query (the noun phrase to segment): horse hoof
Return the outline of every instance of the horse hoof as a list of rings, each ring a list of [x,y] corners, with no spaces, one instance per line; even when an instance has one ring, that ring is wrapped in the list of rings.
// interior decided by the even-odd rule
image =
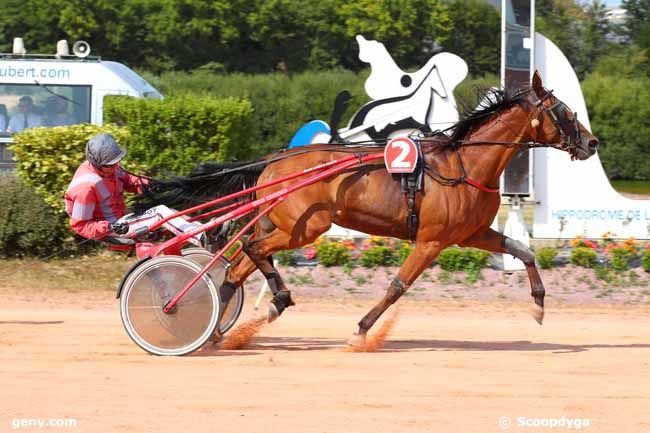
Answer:
[[[538,305],[536,304],[529,309],[531,315],[539,325],[542,325],[544,316],[544,309]]]
[[[277,308],[273,303],[269,303],[267,322],[270,323],[276,320],[280,315],[280,313]]]
[[[357,334],[353,334],[353,335],[348,341],[348,345],[353,348],[356,349],[360,349],[364,347],[366,339],[364,335]]]

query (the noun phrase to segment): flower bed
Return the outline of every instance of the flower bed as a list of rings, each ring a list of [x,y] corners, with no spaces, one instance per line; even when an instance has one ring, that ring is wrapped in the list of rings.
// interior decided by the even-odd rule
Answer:
[[[279,252],[274,256],[283,265],[295,265],[299,263],[310,265],[321,264],[325,266],[359,266],[373,268],[380,266],[402,265],[415,246],[412,242],[376,236],[367,238],[355,239],[340,239],[321,237],[314,243],[297,250]],[[568,254],[568,262],[578,266],[590,268],[601,266],[622,272],[634,267],[643,266],[643,270],[650,271],[650,243],[643,246],[633,238],[618,242],[614,240],[615,234],[606,232],[601,242],[578,237],[569,242],[570,247],[545,247],[536,249],[536,259],[541,268],[549,269],[566,263],[561,259]],[[489,254],[472,248],[463,248],[451,247],[442,251],[437,260],[446,271],[460,271],[468,268],[479,269],[486,267]]]

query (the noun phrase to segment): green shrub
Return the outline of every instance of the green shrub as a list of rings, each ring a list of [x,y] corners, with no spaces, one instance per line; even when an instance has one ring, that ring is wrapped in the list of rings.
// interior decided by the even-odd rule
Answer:
[[[436,261],[443,270],[452,272],[465,271],[465,272],[479,270],[483,268],[487,265],[487,260],[490,254],[485,251],[473,248],[460,248],[452,247],[444,250],[440,253]]]
[[[643,251],[641,256],[642,258],[642,267],[645,272],[650,272],[650,249],[648,250]]]
[[[577,247],[572,250],[570,257],[570,262],[575,265],[583,267],[592,268],[596,265],[597,259],[597,255],[595,251],[591,248],[585,247]]]
[[[128,148],[129,138],[129,133],[127,129],[109,125],[100,126],[85,124],[80,125],[45,128],[31,128],[14,135],[15,143],[9,147],[15,154],[18,161],[17,166],[17,173],[28,186],[34,187],[36,192],[43,197],[45,202],[61,213],[65,213],[64,193],[76,169],[85,159],[85,146],[90,137],[101,132],[113,134],[117,140]],[[137,164],[128,157],[124,165],[129,169],[138,169]]]
[[[441,252],[436,260],[442,269],[449,272],[456,272],[461,270],[461,249],[453,247],[445,249]]]
[[[342,69],[315,72],[310,71],[287,75],[277,73],[267,74],[215,74],[196,70],[190,73],[182,72],[168,72],[153,80],[164,95],[171,96],[185,96],[208,95],[220,98],[245,98],[251,102],[253,109],[251,127],[244,132],[252,148],[248,158],[262,156],[272,151],[286,148],[290,140],[297,130],[308,121],[319,119],[329,122],[336,95],[343,90],[349,90],[352,96],[346,116],[351,117],[358,107],[369,101],[363,87],[368,71],[357,73]],[[348,119],[344,117],[340,126],[344,126]]]
[[[293,250],[282,250],[284,251],[279,251],[274,254],[273,253],[273,258],[278,261],[279,264],[283,266],[288,266],[294,264],[293,261]]]
[[[332,241],[326,239],[316,246],[316,252],[319,263],[325,266],[338,266],[348,264],[351,258],[351,253],[345,246],[338,242]]]
[[[553,265],[553,259],[557,256],[558,252],[557,249],[550,247],[545,247],[539,249],[536,253],[536,259],[542,269],[550,269]]]
[[[612,267],[615,271],[622,272],[627,271],[630,267],[630,261],[636,256],[627,248],[619,247],[617,248],[611,248],[609,251]]]
[[[66,238],[70,236],[65,218],[45,203],[43,199],[21,181],[18,177],[11,175],[0,175],[0,227],[0,257],[47,256],[60,250]]]
[[[365,267],[371,268],[379,266],[387,266],[398,265],[400,258],[394,249],[388,245],[371,245],[366,249],[361,251],[359,258],[360,264]]]
[[[130,132],[131,138],[128,144],[129,158],[146,167],[148,175],[155,176],[188,173],[198,162],[212,160],[217,161],[250,159],[251,125],[252,106],[249,101],[231,98],[223,99],[196,95],[192,97],[179,97],[162,100],[136,98],[116,96],[105,99],[104,116],[106,121],[126,126]]]
[[[436,261],[444,271],[451,272],[455,272],[462,271],[466,273],[468,283],[473,285],[481,276],[481,271],[487,264],[487,260],[490,254],[485,251],[473,248],[460,248],[452,247],[444,250],[440,253]]]

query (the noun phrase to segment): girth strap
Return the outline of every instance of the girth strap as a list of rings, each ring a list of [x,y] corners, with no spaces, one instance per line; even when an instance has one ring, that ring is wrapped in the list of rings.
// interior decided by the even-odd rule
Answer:
[[[423,190],[424,180],[424,164],[422,146],[420,140],[414,140],[418,150],[418,159],[416,164],[416,168],[413,173],[403,175],[401,179],[401,190],[407,194],[407,198],[408,212],[406,221],[410,240],[415,242],[419,225],[418,209],[416,209],[416,193]]]
[[[410,176],[407,180],[408,190],[408,201],[407,199],[408,207],[407,223],[409,234],[409,238],[411,241],[415,241],[419,224],[419,219],[415,207],[416,185],[415,179]]]

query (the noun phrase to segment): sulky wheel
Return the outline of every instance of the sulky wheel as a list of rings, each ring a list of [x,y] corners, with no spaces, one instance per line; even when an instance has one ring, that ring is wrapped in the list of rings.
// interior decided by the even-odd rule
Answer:
[[[129,274],[124,282],[120,302],[122,321],[128,334],[137,345],[148,352],[158,355],[184,355],[201,347],[212,335],[216,328],[220,314],[220,302],[217,289],[208,274],[200,278],[168,314],[163,311],[164,305],[178,293],[201,271],[202,267],[193,261],[179,256],[161,256],[145,261]]]
[[[219,322],[219,333],[223,335],[234,326],[242,311],[244,302],[244,291],[242,285],[236,289],[235,293],[229,301],[221,303],[221,318]],[[188,248],[181,251],[183,256],[197,263],[202,267],[206,265],[214,255],[202,248]],[[219,289],[224,281],[226,270],[229,265],[228,261],[224,259],[220,259],[208,272],[216,288]]]

